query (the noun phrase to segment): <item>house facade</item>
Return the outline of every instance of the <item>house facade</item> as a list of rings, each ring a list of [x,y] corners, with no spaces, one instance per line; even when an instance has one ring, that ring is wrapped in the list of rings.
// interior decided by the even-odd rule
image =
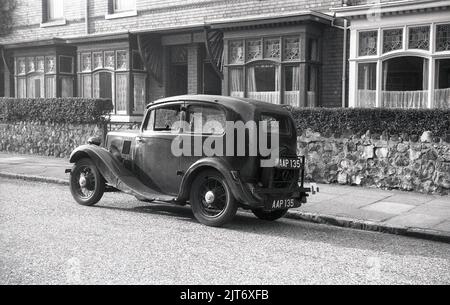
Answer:
[[[10,34],[0,37],[0,96],[31,97],[65,97],[70,96],[112,98],[114,106],[112,121],[140,121],[146,104],[162,97],[183,94],[217,94],[254,98],[277,104],[287,104],[298,107],[448,107],[448,55],[450,14],[448,1],[400,1],[264,0],[70,0],[18,0],[13,15],[13,27]]]

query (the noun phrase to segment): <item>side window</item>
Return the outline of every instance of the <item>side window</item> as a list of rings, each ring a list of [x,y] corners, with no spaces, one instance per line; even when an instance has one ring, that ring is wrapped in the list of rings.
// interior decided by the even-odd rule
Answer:
[[[224,111],[218,108],[209,106],[201,106],[193,105],[188,107],[188,114],[189,132],[195,133],[214,134],[221,134],[225,132],[226,117]]]
[[[149,123],[146,130],[163,131],[171,131],[175,123],[180,121],[181,117],[180,105],[173,105],[154,109],[150,115]]]

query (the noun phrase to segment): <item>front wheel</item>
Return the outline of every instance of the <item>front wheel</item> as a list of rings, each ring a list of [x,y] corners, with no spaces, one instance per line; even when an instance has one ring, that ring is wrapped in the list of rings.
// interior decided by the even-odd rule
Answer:
[[[193,213],[196,219],[203,224],[216,227],[221,226],[232,220],[236,213],[238,206],[236,200],[232,194],[230,188],[222,175],[218,172],[214,170],[204,170],[193,180],[190,197],[190,202]]]
[[[277,210],[271,211],[266,211],[258,209],[254,209],[256,210],[252,210],[253,214],[260,219],[268,221],[274,221],[282,217],[286,214],[288,210],[286,209]]]
[[[73,197],[77,203],[87,206],[91,206],[97,203],[102,197],[104,193],[105,187],[105,181],[97,168],[92,160],[88,158],[83,158],[76,162],[71,171],[70,180],[70,189]]]

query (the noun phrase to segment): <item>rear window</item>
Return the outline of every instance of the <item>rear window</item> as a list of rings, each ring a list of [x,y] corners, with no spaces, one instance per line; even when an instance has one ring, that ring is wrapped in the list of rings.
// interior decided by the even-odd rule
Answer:
[[[275,133],[284,134],[286,135],[291,134],[291,127],[289,118],[285,116],[281,115],[270,114],[266,113],[262,113],[260,119],[261,122],[267,122],[267,133]],[[270,127],[271,122],[278,122],[279,124],[279,129],[277,130],[271,130],[271,125]]]

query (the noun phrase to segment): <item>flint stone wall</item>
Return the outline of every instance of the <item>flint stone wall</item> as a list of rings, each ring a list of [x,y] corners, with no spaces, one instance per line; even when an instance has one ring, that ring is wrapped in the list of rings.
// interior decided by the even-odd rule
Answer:
[[[104,129],[104,125],[88,124],[51,123],[29,122],[17,122],[13,123],[0,123],[0,151],[24,154],[31,154],[67,158],[74,149],[80,145],[86,144],[88,139],[93,136],[103,137]]]
[[[392,139],[374,138],[368,133],[361,136],[349,136],[337,138],[333,137],[326,137],[307,129],[298,139],[298,154],[306,156],[306,180],[322,183],[335,183],[411,191],[448,195],[450,191],[450,144],[442,139],[433,138],[430,132],[425,132],[420,139],[406,141],[399,138]]]

